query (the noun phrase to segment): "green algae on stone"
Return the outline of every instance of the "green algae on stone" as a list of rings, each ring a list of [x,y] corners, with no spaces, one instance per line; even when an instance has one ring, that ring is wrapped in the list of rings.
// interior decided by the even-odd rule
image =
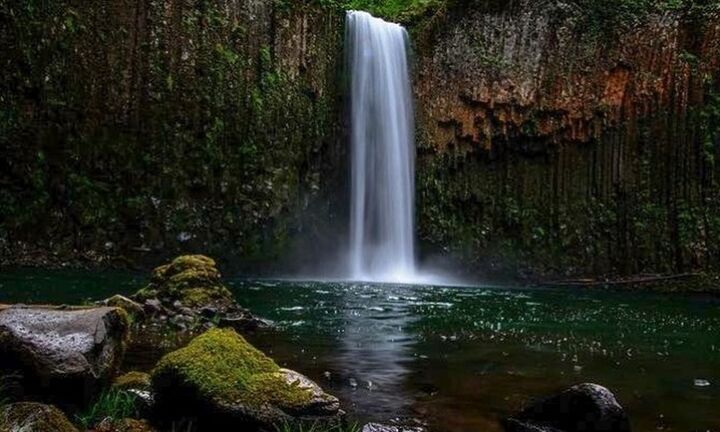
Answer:
[[[255,348],[233,330],[225,329],[213,329],[196,338],[186,347],[171,353],[162,358],[153,372],[153,383],[157,388],[159,383],[176,382],[184,386],[196,389],[201,397],[223,404],[242,404],[252,407],[259,407],[264,404],[271,404],[284,407],[294,407],[310,401],[312,397],[311,392],[285,380],[278,365],[271,359]]]
[[[28,402],[9,404],[0,409],[0,431],[62,432],[78,432],[75,427],[60,410],[53,406],[37,403]]]
[[[153,298],[163,298],[177,300],[187,306],[198,307],[217,302],[225,303],[233,301],[230,291],[222,284],[220,272],[217,270],[215,260],[202,255],[183,255],[174,259],[171,263],[157,267],[152,274],[150,284],[137,292],[134,297],[141,301]]]
[[[151,379],[149,374],[142,372],[132,371],[116,378],[113,382],[112,388],[114,389],[120,390],[135,389],[145,390],[151,388]]]

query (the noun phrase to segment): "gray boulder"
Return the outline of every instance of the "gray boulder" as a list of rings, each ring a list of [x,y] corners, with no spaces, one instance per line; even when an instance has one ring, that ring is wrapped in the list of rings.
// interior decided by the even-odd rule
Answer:
[[[586,383],[575,386],[533,404],[519,413],[503,421],[506,432],[630,432],[630,425],[627,415],[614,396],[608,389],[597,384]]]
[[[108,307],[69,310],[57,308],[25,307],[10,307],[0,311],[0,370],[20,373],[25,392],[43,399],[72,404],[81,404],[89,401],[104,384],[108,383],[117,370],[123,358],[128,328],[127,314],[121,309]]]

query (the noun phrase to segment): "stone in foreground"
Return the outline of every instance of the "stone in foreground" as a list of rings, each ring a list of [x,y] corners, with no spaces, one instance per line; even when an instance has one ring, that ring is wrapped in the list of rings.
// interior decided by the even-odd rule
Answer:
[[[176,418],[177,413],[197,419],[208,430],[223,430],[235,427],[261,427],[273,429],[275,425],[304,420],[333,422],[339,419],[340,412],[338,399],[324,392],[316,383],[296,372],[281,368],[272,360],[256,349],[231,329],[213,329],[196,338],[186,347],[165,356],[153,372],[152,380],[155,391],[158,411],[166,418]]]
[[[596,384],[584,383],[570,388],[558,394],[535,403],[518,414],[503,421],[506,432],[630,432],[630,423],[624,410],[619,404],[612,393],[606,388]]]
[[[19,372],[22,378],[22,384],[26,393],[64,404],[83,403],[89,401],[102,385],[107,384],[117,370],[123,358],[128,327],[127,316],[121,309],[107,307],[73,310],[54,308],[11,307],[0,311],[0,370]]]
[[[16,403],[0,408],[0,432],[78,432],[75,427],[60,410],[52,406],[36,403],[23,402],[25,403]]]

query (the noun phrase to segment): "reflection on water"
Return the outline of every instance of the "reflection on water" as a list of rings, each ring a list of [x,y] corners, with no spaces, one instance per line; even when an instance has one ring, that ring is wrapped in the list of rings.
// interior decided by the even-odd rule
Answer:
[[[520,408],[527,400],[582,381],[598,382],[612,389],[627,409],[636,431],[720,431],[720,299],[658,295],[644,293],[490,288],[452,288],[448,287],[234,280],[229,282],[241,303],[259,315],[276,321],[277,330],[249,336],[252,342],[282,363],[305,373],[342,399],[346,409],[363,420],[382,420],[403,415],[424,417],[436,431],[499,431],[497,420]],[[104,274],[26,271],[0,275],[0,302],[27,302],[78,303],[87,298],[99,299],[116,292],[129,293],[142,285],[142,280],[127,274]]]
[[[253,336],[253,342],[272,353],[279,361],[308,373],[337,395],[362,419],[382,420],[400,415],[423,416],[439,431],[499,431],[497,420],[521,407],[528,399],[583,381],[599,382],[611,388],[628,410],[636,430],[720,430],[720,414],[716,408],[720,398],[720,301],[711,299],[618,292],[439,287],[325,283],[307,283],[234,281],[233,288],[248,308],[277,321],[279,331]]]

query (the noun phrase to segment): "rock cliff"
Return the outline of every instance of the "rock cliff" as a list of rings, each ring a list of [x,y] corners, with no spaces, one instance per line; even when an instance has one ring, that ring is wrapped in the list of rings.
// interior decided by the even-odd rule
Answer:
[[[670,5],[624,0],[596,3],[579,0],[521,1],[457,1],[439,8],[435,13],[414,22],[419,134],[418,176],[419,224],[425,241],[451,249],[481,266],[523,269],[546,274],[573,275],[608,273],[673,272],[705,268],[718,261],[720,228],[718,190],[718,75],[720,64],[720,12],[717,3],[688,2]]]

